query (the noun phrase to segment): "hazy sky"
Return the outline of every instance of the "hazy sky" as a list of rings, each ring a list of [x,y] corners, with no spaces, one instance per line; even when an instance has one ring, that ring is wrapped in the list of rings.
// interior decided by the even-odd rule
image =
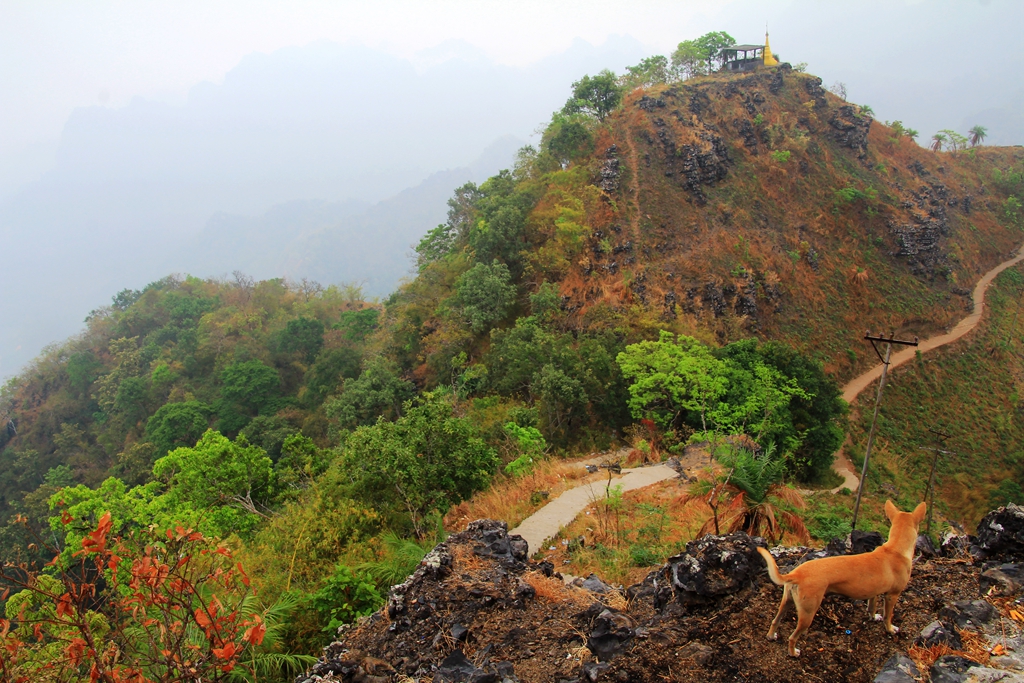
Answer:
[[[633,35],[653,52],[666,53],[682,39],[713,29],[726,29],[742,41],[758,41],[761,26],[770,24],[775,48],[792,61],[809,61],[814,72],[848,66],[877,52],[901,52],[892,42],[905,40],[923,59],[922,80],[937,79],[943,70],[956,71],[959,60],[971,67],[991,58],[991,39],[1004,44],[1003,55],[1020,55],[1024,2],[1013,0],[896,0],[849,2],[834,0],[585,0],[295,0],[272,2],[265,0],[92,0],[85,2],[41,0],[0,0],[0,158],[0,193],[46,169],[64,123],[75,107],[93,105],[120,106],[137,96],[181,103],[190,87],[203,80],[218,82],[244,55],[322,40],[355,41],[408,58],[451,39],[466,41],[502,64],[524,65],[565,49],[577,36],[597,45],[613,34]],[[965,39],[969,48],[953,58],[945,50],[962,48]],[[1019,89],[1018,59],[1012,58],[1014,79]],[[981,26],[977,36],[965,35]]]
[[[713,30],[726,30],[740,42],[760,43],[767,23],[774,53],[831,83],[845,81],[851,101],[872,106],[880,121],[900,119],[927,140],[938,130],[989,126],[988,144],[1024,144],[1024,86],[1018,56],[1024,52],[1024,0],[279,0],[0,0],[0,291],[17,293],[0,301],[0,379],[35,355],[43,345],[75,333],[84,314],[124,287],[139,287],[183,266],[165,262],[217,211],[258,217],[273,204],[301,199],[377,201],[440,171],[468,163],[499,136],[529,137],[565,99],[575,78],[607,66],[619,69],[646,54],[669,54],[679,42]],[[388,181],[387,187],[363,187],[375,179]],[[220,272],[232,271],[228,252]]]

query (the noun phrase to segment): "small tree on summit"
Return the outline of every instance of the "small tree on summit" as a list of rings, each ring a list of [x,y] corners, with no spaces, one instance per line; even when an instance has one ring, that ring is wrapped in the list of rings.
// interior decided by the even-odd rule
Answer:
[[[983,142],[987,134],[987,128],[980,125],[976,125],[969,130],[969,138],[971,147],[977,146]]]
[[[936,133],[932,138],[932,142],[930,146],[930,150],[937,152],[942,151],[943,145],[947,140],[946,136],[941,133]]]
[[[614,72],[606,69],[592,77],[587,75],[572,84],[572,96],[566,103],[562,111],[567,115],[583,113],[595,116],[601,121],[620,103],[622,96],[622,89]]]

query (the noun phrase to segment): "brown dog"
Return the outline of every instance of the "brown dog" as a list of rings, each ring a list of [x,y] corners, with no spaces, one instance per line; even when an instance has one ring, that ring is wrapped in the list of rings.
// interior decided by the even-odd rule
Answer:
[[[868,600],[869,613],[878,621],[883,618],[875,613],[876,597],[881,596],[884,602],[884,619],[887,632],[894,635],[899,629],[892,624],[893,611],[897,600],[909,582],[919,526],[926,512],[926,504],[922,502],[912,513],[899,511],[892,502],[887,500],[884,511],[892,524],[887,542],[870,553],[817,559],[804,563],[788,574],[780,575],[775,560],[766,549],[757,548],[766,561],[770,578],[775,584],[784,586],[782,601],[767,634],[769,640],[777,639],[777,629],[792,596],[798,615],[797,626],[789,638],[789,654],[795,657],[801,653],[796,647],[797,641],[808,629],[826,593],[837,593],[853,599]]]

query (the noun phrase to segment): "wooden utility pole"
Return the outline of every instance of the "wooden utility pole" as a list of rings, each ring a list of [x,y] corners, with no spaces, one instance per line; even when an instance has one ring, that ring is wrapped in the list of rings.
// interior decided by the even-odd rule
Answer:
[[[926,496],[928,503],[928,508],[926,526],[926,534],[930,535],[931,524],[933,511],[934,499],[935,476],[937,465],[937,461],[940,454],[945,455],[957,455],[956,452],[941,449],[945,444],[945,439],[950,438],[948,434],[929,428],[929,432],[937,436],[938,447],[933,448],[925,447],[919,447],[919,449],[933,451],[934,453]]]
[[[874,335],[868,330],[865,335],[864,339],[870,341],[873,348],[883,364],[882,371],[877,391],[873,417],[869,433],[853,515],[851,528],[856,529],[862,495],[866,484],[866,478],[870,456],[876,429],[876,425],[880,402],[887,375],[891,354],[891,346],[895,344],[913,346],[917,346],[919,342],[916,336],[913,341],[896,339],[893,332],[889,337]],[[885,342],[885,347],[884,357],[875,342]]]

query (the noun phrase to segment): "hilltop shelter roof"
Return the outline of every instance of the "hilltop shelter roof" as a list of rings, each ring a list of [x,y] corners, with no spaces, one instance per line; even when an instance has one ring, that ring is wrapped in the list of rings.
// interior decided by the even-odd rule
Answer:
[[[764,45],[757,45],[743,44],[741,45],[734,45],[724,48],[723,51],[751,51],[761,49],[763,49]]]

